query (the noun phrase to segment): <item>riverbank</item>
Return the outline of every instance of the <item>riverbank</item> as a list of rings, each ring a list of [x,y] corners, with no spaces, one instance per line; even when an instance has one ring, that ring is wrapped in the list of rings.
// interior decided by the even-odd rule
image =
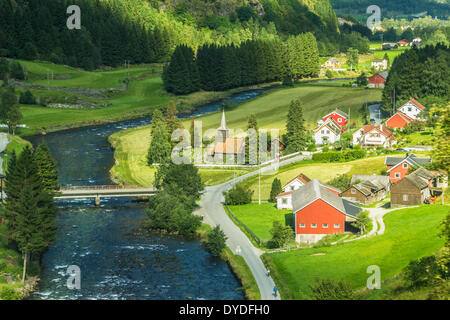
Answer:
[[[253,275],[250,269],[245,260],[242,256],[234,254],[230,248],[226,247],[223,251],[221,255],[221,259],[228,263],[236,277],[241,281],[242,285],[242,289],[244,290],[246,298],[249,300],[261,300],[261,294],[259,288]],[[207,243],[207,235],[212,229],[210,225],[203,223],[202,222],[202,226],[197,231],[197,235],[200,241]]]

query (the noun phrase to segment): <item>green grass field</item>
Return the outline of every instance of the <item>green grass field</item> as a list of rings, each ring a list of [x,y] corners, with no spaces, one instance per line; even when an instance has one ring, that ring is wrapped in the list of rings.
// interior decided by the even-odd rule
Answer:
[[[320,86],[299,85],[293,88],[273,89],[263,96],[237,106],[231,110],[226,112],[227,124],[229,128],[244,130],[247,126],[248,116],[253,113],[256,115],[259,128],[278,128],[283,133],[289,104],[292,99],[299,98],[304,103],[305,117],[312,129],[317,119],[339,106],[343,110],[355,115],[355,122],[360,122],[358,115],[359,109],[364,102],[367,93],[369,101],[380,99],[381,93],[377,91],[369,91],[361,89]],[[150,144],[150,126],[146,126],[119,132],[111,136],[110,141],[115,149],[115,156],[118,163],[112,169],[111,174],[115,181],[121,181],[127,184],[148,185],[153,181],[154,170],[146,165],[146,157],[148,148]],[[237,170],[235,172],[228,170],[201,170],[202,175],[205,179],[205,183],[219,184],[234,176],[246,172]],[[202,121],[203,131],[219,128],[221,113],[217,112],[196,118],[197,121]],[[184,128],[189,128],[191,120],[187,119],[183,122]]]
[[[229,206],[229,208],[233,214],[253,232],[257,236],[263,241],[268,241],[272,238],[270,231],[273,225],[273,222],[278,221],[283,225],[293,225],[293,218],[292,211],[288,210],[278,210],[274,203],[263,203],[260,205],[255,203],[238,206]]]
[[[439,226],[449,211],[450,206],[441,206],[437,205],[425,206],[399,210],[387,214],[384,218],[386,225],[386,233],[383,235],[360,240],[335,246],[267,254],[263,256],[265,261],[270,265],[273,277],[280,291],[282,298],[289,299],[306,299],[311,298],[311,291],[309,286],[314,284],[316,278],[327,278],[335,280],[342,279],[350,283],[356,289],[363,289],[369,276],[366,272],[368,266],[375,265],[380,267],[382,281],[391,278],[397,274],[413,260],[432,254],[444,245],[444,239],[439,237]]]
[[[342,163],[315,163],[311,161],[305,161],[288,166],[280,168],[278,172],[274,175],[261,175],[261,197],[263,201],[269,200],[272,182],[276,178],[280,179],[282,186],[301,173],[303,173],[311,179],[317,179],[324,183],[329,181],[341,174],[347,174],[351,175],[356,174],[379,174],[382,169],[385,169],[384,160],[385,162],[385,156],[379,156]],[[253,200],[258,200],[259,188],[258,177],[252,177],[241,183],[254,191]]]

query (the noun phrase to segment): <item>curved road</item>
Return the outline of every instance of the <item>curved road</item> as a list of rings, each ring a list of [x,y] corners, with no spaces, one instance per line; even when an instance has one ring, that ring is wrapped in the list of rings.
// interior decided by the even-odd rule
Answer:
[[[223,193],[231,188],[237,183],[256,175],[261,171],[261,174],[270,173],[275,169],[270,165],[249,173],[217,186],[207,187],[200,201],[200,207],[196,212],[204,217],[204,222],[213,226],[219,225],[227,237],[227,245],[234,253],[243,256],[252,272],[260,290],[262,300],[279,300],[279,294],[275,298],[273,294],[273,289],[275,285],[271,277],[266,276],[266,269],[260,258],[263,251],[255,247],[241,230],[234,223],[227,215],[223,207],[224,198]],[[299,156],[279,162],[279,166],[283,166],[300,161],[304,160],[306,156]]]

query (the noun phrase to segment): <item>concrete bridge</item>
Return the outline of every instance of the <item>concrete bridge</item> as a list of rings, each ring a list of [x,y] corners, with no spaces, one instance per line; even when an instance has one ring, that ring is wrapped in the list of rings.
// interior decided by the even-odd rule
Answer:
[[[61,187],[59,194],[55,199],[87,198],[95,198],[95,204],[99,207],[101,197],[146,197],[154,195],[156,192],[156,188],[141,188],[133,186],[113,185],[105,185],[101,186],[67,186]]]

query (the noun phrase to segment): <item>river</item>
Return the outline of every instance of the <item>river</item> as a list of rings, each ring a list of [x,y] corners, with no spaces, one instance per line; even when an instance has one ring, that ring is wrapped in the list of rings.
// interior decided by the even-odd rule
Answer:
[[[130,199],[102,198],[101,207],[95,207],[91,199],[75,199],[55,202],[59,209],[56,221],[58,229],[55,242],[43,256],[42,261],[41,280],[39,290],[32,295],[31,299],[140,299],[245,299],[239,281],[226,263],[207,252],[201,242],[137,232],[139,223],[145,216],[145,206],[134,202]],[[27,138],[35,145],[46,142],[58,164],[60,184],[64,186],[91,185],[105,185],[112,184],[109,175],[109,171],[114,163],[114,152],[106,139],[112,134],[123,129],[149,125],[151,118],[143,118],[116,123],[70,130]],[[81,290],[67,288],[67,268],[72,265],[79,266],[81,273]],[[236,94],[226,99],[236,103],[254,98],[267,89],[259,89]],[[223,101],[219,101],[198,108],[191,116],[197,116],[219,110]]]

